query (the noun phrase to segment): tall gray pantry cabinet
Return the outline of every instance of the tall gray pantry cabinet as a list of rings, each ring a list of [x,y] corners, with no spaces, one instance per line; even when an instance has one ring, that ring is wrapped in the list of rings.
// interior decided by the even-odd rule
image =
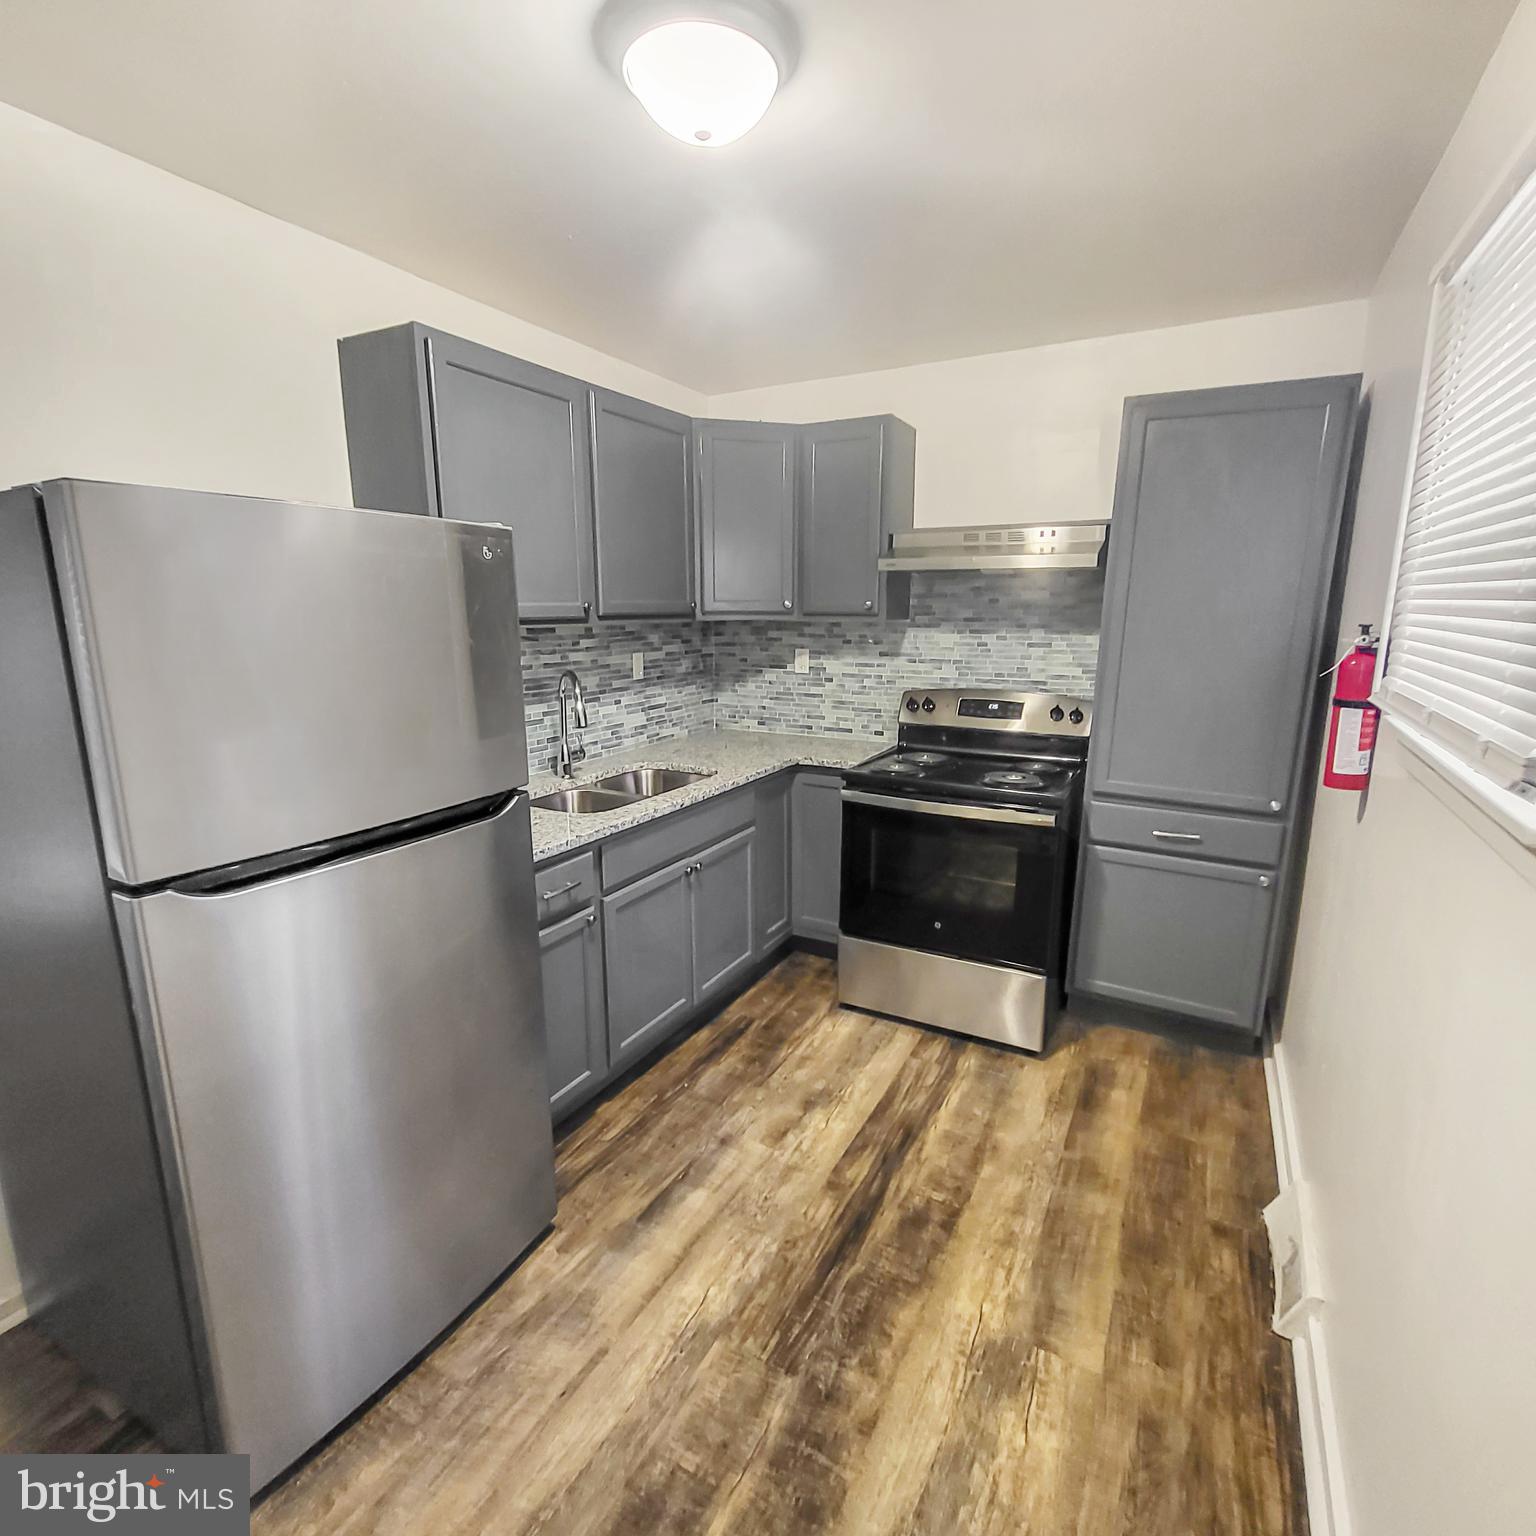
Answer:
[[[1315,767],[1323,672],[1329,663],[1342,516],[1358,408],[1359,378],[1344,376],[1133,398],[1126,402],[1110,544],[1071,971],[1073,992],[1135,1004],[1257,1036],[1278,990]]]

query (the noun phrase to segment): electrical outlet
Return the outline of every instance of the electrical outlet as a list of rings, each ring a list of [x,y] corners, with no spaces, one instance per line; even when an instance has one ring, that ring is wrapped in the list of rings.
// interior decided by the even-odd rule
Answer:
[[[811,654],[809,648],[796,648],[794,655],[794,672],[807,675],[810,671]]]
[[[634,680],[641,680],[644,675],[644,663],[645,659],[643,651],[632,652],[632,676]]]

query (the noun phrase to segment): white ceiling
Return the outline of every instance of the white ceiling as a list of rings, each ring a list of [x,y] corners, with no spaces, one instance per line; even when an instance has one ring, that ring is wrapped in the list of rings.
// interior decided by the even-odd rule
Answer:
[[[0,0],[0,98],[279,216],[708,393],[1357,296],[1368,289],[1450,135],[1516,0],[792,0],[803,35],[800,66],[760,127],[730,149],[701,152],[666,137],[594,58],[589,31],[598,0]]]

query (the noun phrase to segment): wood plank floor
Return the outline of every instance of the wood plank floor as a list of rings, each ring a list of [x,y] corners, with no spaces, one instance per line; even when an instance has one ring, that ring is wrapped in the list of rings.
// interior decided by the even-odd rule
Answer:
[[[503,1286],[425,1362],[257,1508],[259,1536],[359,1533],[846,1533],[867,1536],[1008,1532],[1044,1536],[1298,1536],[1306,1531],[1289,1352],[1268,1330],[1269,1283],[1259,1210],[1275,1190],[1261,1065],[1111,1028],[1073,1032],[1043,1061],[838,1009],[830,963],[794,954],[723,1014],[587,1117],[560,1145],[557,1228]]]

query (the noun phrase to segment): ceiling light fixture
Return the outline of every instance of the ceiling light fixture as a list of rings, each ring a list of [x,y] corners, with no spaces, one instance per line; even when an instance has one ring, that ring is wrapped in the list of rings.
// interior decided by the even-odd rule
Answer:
[[[595,37],[600,55],[617,72],[651,118],[670,135],[698,147],[717,149],[736,141],[760,121],[796,61],[794,22],[777,0],[608,0],[597,17]]]

